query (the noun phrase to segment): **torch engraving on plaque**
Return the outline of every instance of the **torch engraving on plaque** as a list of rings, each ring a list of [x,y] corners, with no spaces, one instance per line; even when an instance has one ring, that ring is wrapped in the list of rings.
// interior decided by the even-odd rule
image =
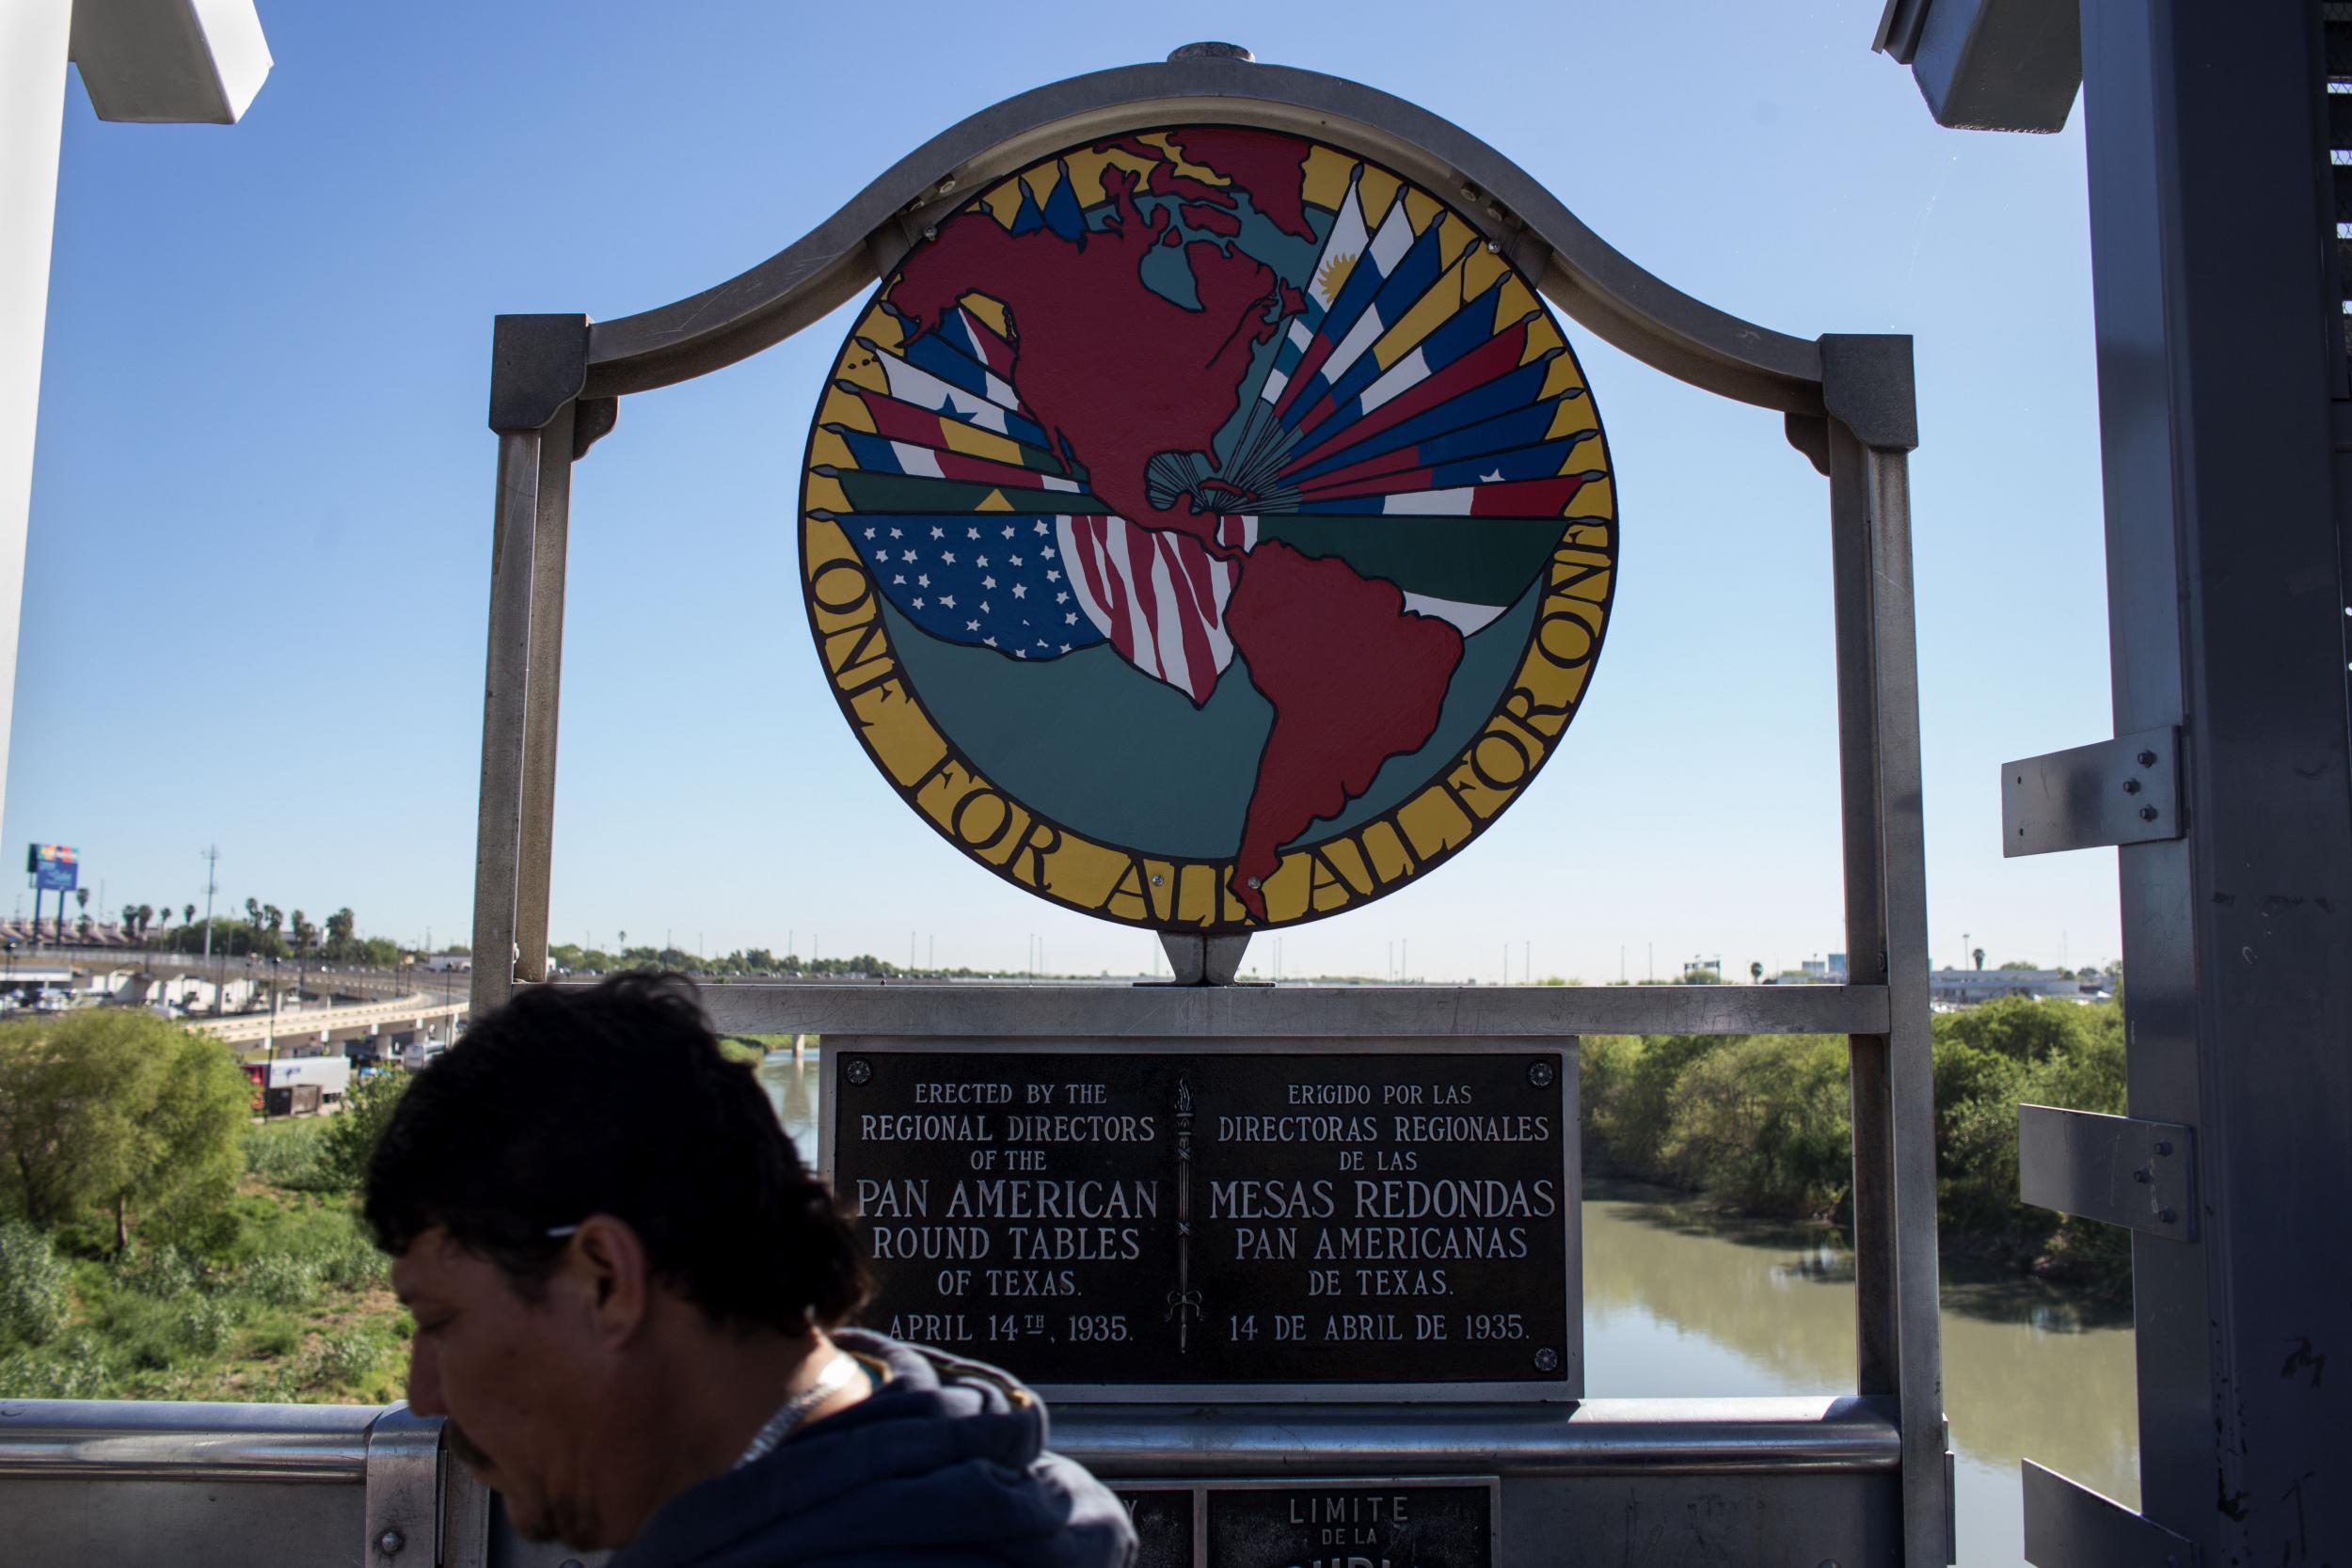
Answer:
[[[1179,1354],[1188,1354],[1190,1322],[1203,1311],[1200,1293],[1189,1281],[1190,1217],[1190,1180],[1192,1158],[1192,1101],[1187,1075],[1179,1077],[1175,1113],[1177,1174],[1176,1193],[1177,1289],[1168,1293],[1166,1319],[1177,1323]]]

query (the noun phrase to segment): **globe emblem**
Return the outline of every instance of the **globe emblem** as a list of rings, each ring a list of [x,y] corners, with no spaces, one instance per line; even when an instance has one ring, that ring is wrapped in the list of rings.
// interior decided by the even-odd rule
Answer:
[[[1616,550],[1613,484],[1598,414],[1565,336],[1528,279],[1460,213],[1369,159],[1306,138],[1254,129],[1181,126],[1071,148],[995,184],[927,231],[857,316],[810,433],[801,522],[806,604],[827,677],[864,747],[901,797],[962,852],[1040,895],[1118,922],[1213,934],[1288,926],[1362,906],[1455,854],[1508,806],[1557,748],[1581,700],[1607,626]]]

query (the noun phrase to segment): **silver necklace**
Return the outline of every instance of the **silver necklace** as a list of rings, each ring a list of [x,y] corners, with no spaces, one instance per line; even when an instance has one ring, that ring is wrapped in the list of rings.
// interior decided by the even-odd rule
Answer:
[[[755,1434],[735,1465],[738,1469],[769,1454],[805,1419],[811,1411],[860,1375],[859,1366],[850,1355],[837,1350],[824,1370],[807,1386],[786,1401]]]

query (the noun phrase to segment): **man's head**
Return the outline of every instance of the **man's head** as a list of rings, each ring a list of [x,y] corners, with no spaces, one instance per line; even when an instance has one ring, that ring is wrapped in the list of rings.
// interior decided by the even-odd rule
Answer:
[[[675,978],[627,974],[586,990],[532,990],[473,1025],[460,1044],[418,1075],[391,1117],[368,1166],[364,1211],[417,1322],[408,1385],[412,1407],[451,1417],[451,1446],[502,1494],[518,1530],[588,1545],[623,1538],[662,1498],[677,1405],[692,1386],[753,1348],[805,1339],[840,1323],[860,1302],[864,1285],[847,1228],[822,1185],[810,1178],[749,1069],[725,1060],[688,986]]]

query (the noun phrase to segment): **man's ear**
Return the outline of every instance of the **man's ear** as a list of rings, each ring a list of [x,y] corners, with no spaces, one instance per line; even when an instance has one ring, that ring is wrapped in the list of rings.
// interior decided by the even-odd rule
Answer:
[[[556,1270],[558,1281],[568,1287],[589,1315],[599,1342],[607,1349],[618,1349],[635,1336],[650,1313],[652,1288],[648,1257],[641,1236],[625,1221],[608,1214],[594,1214],[581,1221]]]

